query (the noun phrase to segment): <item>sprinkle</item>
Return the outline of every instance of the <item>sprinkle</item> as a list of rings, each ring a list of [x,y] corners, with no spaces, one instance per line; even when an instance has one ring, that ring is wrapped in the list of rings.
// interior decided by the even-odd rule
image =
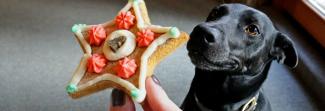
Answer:
[[[131,94],[130,94],[133,98],[137,98],[139,95],[139,90],[135,89],[134,88],[131,92]]]
[[[66,87],[66,91],[69,93],[73,93],[77,91],[77,86],[74,84],[70,84]]]
[[[76,24],[74,24],[71,30],[73,31],[71,32],[77,32],[78,28],[78,25]]]
[[[139,0],[128,0],[131,2],[137,3]]]
[[[80,30],[80,28],[82,28],[86,26],[86,24],[74,24],[71,30],[73,31],[71,32],[75,32],[74,33]]]
[[[169,29],[169,34],[174,38],[175,38],[179,37],[180,33],[179,29],[177,27],[173,27]]]

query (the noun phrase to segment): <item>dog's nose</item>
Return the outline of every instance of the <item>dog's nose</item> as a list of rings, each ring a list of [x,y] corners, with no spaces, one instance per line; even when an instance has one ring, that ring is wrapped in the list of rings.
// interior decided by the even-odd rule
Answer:
[[[205,23],[203,23],[198,25],[194,28],[195,32],[196,30],[198,34],[199,33],[206,43],[214,43],[218,42],[218,39],[220,39],[221,35],[220,31],[217,29],[210,26]]]

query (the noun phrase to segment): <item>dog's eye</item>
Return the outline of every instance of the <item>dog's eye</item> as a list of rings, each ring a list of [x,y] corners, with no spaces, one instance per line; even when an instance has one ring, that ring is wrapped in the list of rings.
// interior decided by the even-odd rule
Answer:
[[[258,28],[255,24],[250,24],[252,25],[249,25],[245,27],[244,28],[245,32],[251,36],[256,36],[260,34],[260,32]]]

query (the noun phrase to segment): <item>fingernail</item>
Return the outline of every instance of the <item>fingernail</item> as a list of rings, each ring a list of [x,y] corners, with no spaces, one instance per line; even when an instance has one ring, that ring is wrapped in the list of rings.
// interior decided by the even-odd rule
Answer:
[[[152,78],[155,83],[159,85],[161,85],[159,79],[154,75],[153,74]]]
[[[122,90],[114,89],[113,88],[112,95],[112,106],[115,106],[113,107],[118,106],[123,106],[125,103],[125,94]]]

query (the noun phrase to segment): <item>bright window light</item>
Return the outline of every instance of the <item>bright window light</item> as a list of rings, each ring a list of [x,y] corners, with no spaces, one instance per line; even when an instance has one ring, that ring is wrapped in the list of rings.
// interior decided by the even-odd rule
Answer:
[[[325,15],[325,0],[309,0],[310,3],[315,7],[324,15]]]

